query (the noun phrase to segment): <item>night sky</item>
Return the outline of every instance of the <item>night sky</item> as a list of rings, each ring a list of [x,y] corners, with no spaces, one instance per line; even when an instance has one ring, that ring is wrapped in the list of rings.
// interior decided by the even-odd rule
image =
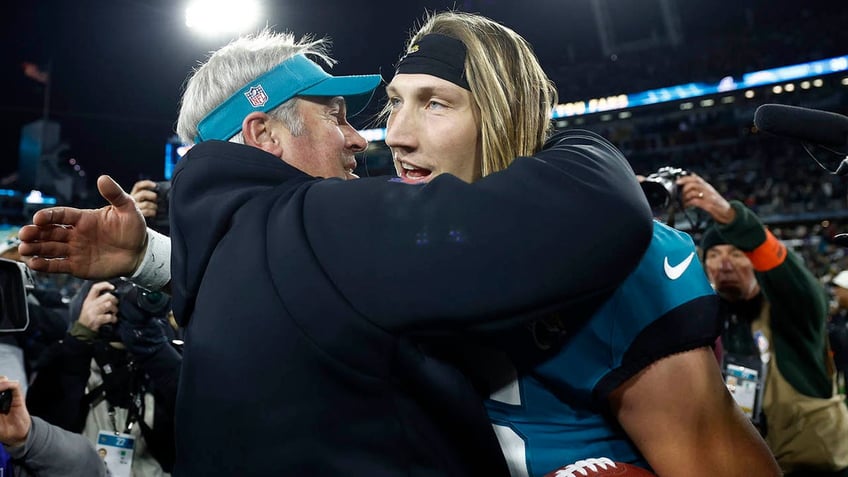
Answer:
[[[111,173],[126,188],[139,178],[162,179],[164,144],[173,133],[182,85],[189,71],[211,51],[227,43],[232,37],[204,38],[184,26],[185,0],[31,0],[4,5],[3,49],[0,64],[5,90],[0,97],[2,159],[0,163],[0,180],[17,171],[21,125],[43,117],[45,86],[23,75],[22,62],[33,62],[51,73],[49,116],[62,126],[62,141],[69,145],[68,156],[78,159],[92,184],[98,174]],[[335,74],[361,74],[381,72],[388,81],[411,26],[428,10],[452,8],[485,14],[514,28],[534,44],[543,66],[555,65],[567,48],[580,60],[601,60],[600,45],[589,0],[480,0],[448,1],[264,0],[267,24],[276,30],[330,37],[333,41],[332,55],[340,61],[331,71]],[[761,4],[755,0],[677,0],[687,36],[695,36],[733,28],[745,4]],[[612,26],[620,39],[639,39],[656,22],[657,8],[645,8],[646,0],[608,0],[616,5]],[[361,116],[352,122],[364,128],[366,118]],[[382,90],[378,90],[377,101],[384,100]],[[787,0],[776,2],[793,5]]]

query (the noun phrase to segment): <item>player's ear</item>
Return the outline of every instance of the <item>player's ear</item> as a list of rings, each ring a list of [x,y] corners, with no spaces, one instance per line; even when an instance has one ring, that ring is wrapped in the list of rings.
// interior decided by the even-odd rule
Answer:
[[[266,113],[256,111],[249,114],[244,118],[242,125],[242,132],[245,145],[256,147],[278,157],[282,157],[283,148],[279,136],[275,133],[273,128],[276,120]]]

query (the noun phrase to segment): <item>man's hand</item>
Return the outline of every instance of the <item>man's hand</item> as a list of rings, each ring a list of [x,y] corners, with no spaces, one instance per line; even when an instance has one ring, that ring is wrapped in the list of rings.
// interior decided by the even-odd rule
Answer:
[[[693,173],[688,174],[677,179],[676,183],[679,189],[679,195],[684,207],[698,207],[706,212],[717,222],[723,224],[727,224],[731,222],[735,219],[736,213],[727,200],[710,184],[701,177]]]
[[[26,442],[31,426],[31,419],[28,411],[21,391],[19,382],[10,380],[4,376],[0,376],[0,391],[11,390],[12,394],[12,400],[10,409],[8,414],[4,414],[0,413],[0,442],[8,447],[13,447],[21,445]]]
[[[18,234],[21,241],[19,251],[26,264],[33,270],[54,273],[68,273],[83,279],[105,279],[131,275],[143,258],[146,245],[146,226],[144,218],[133,200],[110,176],[99,176],[97,183],[100,194],[111,204],[99,209],[80,209],[68,207],[56,207],[40,210],[33,216],[33,224],[22,227]]]
[[[130,194],[136,203],[143,216],[147,219],[155,217],[157,213],[157,198],[158,196],[156,183],[150,180],[140,180],[135,183]]]
[[[119,298],[109,292],[116,288],[106,280],[92,285],[86,297],[83,302],[78,320],[81,325],[95,332],[97,332],[102,325],[109,323],[115,323],[117,320]]]

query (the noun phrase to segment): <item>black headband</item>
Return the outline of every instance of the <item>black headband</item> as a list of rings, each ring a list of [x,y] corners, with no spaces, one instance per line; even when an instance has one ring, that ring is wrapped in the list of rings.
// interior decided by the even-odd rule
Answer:
[[[417,42],[411,46],[406,54],[399,62],[395,74],[426,74],[438,77],[451,82],[465,89],[470,91],[470,87],[465,77],[465,70],[464,66],[467,50],[465,46],[461,41],[445,35],[432,33],[425,35]]]

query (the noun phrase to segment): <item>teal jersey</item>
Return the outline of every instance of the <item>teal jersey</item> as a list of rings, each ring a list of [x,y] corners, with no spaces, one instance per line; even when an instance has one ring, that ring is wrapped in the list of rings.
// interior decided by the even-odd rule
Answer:
[[[513,476],[540,476],[559,467],[582,459],[601,456],[647,467],[646,461],[608,411],[608,396],[614,389],[650,364],[666,356],[714,343],[718,335],[717,298],[708,281],[690,236],[655,221],[651,244],[637,268],[585,324],[576,329],[564,331],[564,343],[552,354],[544,359],[528,360],[524,353],[493,361],[499,375],[497,387],[485,404]],[[544,334],[530,328],[541,354],[551,345],[537,339]],[[551,323],[543,321],[534,325],[550,331]],[[682,392],[678,388],[666,392]]]

